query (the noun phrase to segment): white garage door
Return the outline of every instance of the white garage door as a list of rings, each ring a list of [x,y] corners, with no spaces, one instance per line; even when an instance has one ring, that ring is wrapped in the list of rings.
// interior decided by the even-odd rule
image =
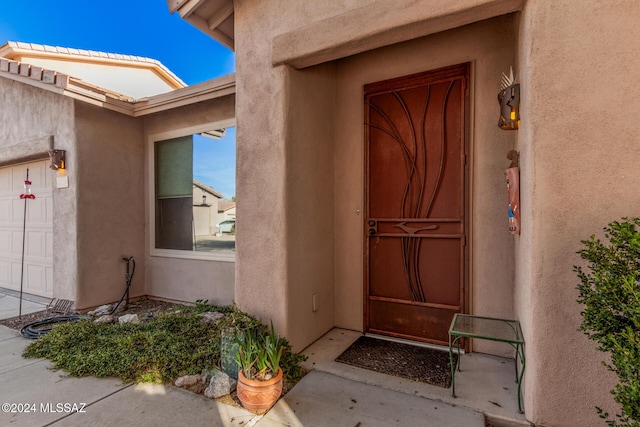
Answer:
[[[23,219],[25,200],[19,198],[24,191],[24,184],[27,167],[29,171],[29,179],[32,183],[32,192],[37,198],[27,200],[27,215],[25,239],[25,254],[23,291],[31,294],[52,297],[53,289],[53,228],[52,185],[53,173],[48,167],[48,160],[34,162],[0,168],[0,287],[20,290],[22,246],[23,242]]]

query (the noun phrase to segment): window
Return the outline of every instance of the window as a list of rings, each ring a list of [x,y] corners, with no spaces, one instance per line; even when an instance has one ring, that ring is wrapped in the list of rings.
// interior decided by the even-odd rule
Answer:
[[[151,137],[150,154],[151,221],[152,225],[151,240],[151,255],[187,258],[235,260],[235,221],[236,217],[235,200],[235,128],[230,122],[220,124],[212,130],[178,133],[174,132]]]

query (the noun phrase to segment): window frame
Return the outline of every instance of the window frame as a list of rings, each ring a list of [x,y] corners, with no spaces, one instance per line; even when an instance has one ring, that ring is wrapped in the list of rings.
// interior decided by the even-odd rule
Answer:
[[[156,231],[156,219],[155,158],[155,143],[161,141],[182,137],[222,128],[236,127],[236,118],[211,122],[206,124],[182,128],[148,135],[147,151],[148,171],[147,181],[148,195],[148,213],[147,218],[150,226],[148,232],[149,253],[151,257],[160,257],[228,262],[236,262],[236,253],[231,254],[213,251],[200,251],[156,248],[156,243],[155,239]]]

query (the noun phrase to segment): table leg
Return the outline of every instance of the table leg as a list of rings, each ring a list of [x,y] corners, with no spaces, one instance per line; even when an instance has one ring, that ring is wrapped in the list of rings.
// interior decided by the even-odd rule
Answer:
[[[519,378],[518,369],[518,365],[519,349],[519,345],[514,345],[512,344],[513,349],[514,347],[515,353],[515,382],[518,383],[518,376]]]
[[[450,366],[451,370],[452,386],[452,396],[456,398],[455,391],[455,372],[456,368],[453,363],[453,352],[452,341],[452,337],[449,333],[449,348]]]
[[[460,348],[459,339],[462,337],[455,337],[452,342],[452,337],[453,336],[449,335],[449,352],[451,373],[452,383],[452,396],[457,397],[455,393],[455,374],[456,370],[460,371]],[[455,365],[453,359],[453,348],[454,344],[457,348],[458,355]]]
[[[522,365],[519,378],[517,379],[518,387],[518,410],[520,414],[524,413],[522,409],[521,394],[521,386],[524,373],[525,369],[525,360],[524,347],[521,343],[518,346],[518,352],[520,353],[520,357]]]

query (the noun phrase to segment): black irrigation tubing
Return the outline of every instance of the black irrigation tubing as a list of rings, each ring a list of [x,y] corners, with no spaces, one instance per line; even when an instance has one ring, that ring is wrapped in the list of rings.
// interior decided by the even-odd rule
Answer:
[[[26,325],[20,329],[21,336],[28,339],[36,339],[48,333],[52,329],[54,324],[66,322],[75,322],[82,319],[89,319],[91,316],[81,315],[65,315],[63,316],[49,317]],[[40,327],[44,325],[51,325],[47,327]]]

